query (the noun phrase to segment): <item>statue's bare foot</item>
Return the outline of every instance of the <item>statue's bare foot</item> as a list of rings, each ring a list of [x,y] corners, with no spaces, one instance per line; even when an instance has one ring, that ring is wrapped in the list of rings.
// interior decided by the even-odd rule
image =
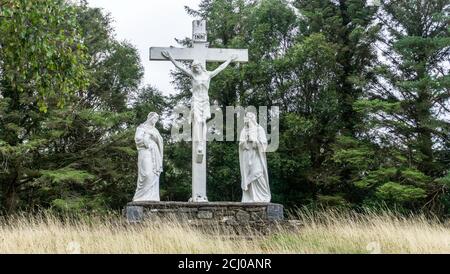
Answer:
[[[203,144],[199,144],[198,148],[197,149],[197,154],[203,154]]]

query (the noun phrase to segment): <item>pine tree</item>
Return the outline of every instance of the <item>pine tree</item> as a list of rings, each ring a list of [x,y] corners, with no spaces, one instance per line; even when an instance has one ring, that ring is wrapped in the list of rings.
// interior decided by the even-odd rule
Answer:
[[[448,166],[438,155],[443,155],[442,151],[448,149],[448,134],[450,127],[447,117],[449,113],[449,86],[448,65],[450,49],[449,24],[450,2],[437,0],[427,1],[413,0],[415,1],[382,1],[382,9],[378,17],[384,26],[378,49],[382,54],[376,80],[371,89],[367,100],[359,102],[359,107],[367,113],[367,122],[371,137],[381,148],[389,152],[381,163],[381,167],[367,176],[362,182],[366,187],[375,188],[377,197],[383,200],[388,199],[399,204],[413,202],[433,207],[448,186],[436,183],[435,179],[444,176]]]
[[[363,153],[357,149],[348,150],[347,142],[358,143],[358,147],[364,148],[366,143],[371,141],[363,137],[363,116],[356,110],[354,103],[364,96],[367,83],[374,77],[373,69],[374,63],[377,57],[374,46],[380,26],[375,23],[376,7],[370,5],[366,0],[354,0],[332,1],[328,0],[308,1],[297,0],[293,2],[300,15],[299,31],[302,37],[306,37],[319,34],[324,36],[326,42],[330,44],[336,53],[334,57],[335,65],[330,73],[334,75],[333,82],[334,91],[336,95],[336,108],[333,113],[336,120],[332,128],[327,129],[326,142],[321,147],[322,153],[316,152],[320,157],[320,162],[315,164],[317,170],[313,180],[318,188],[318,201],[324,200],[326,204],[337,202],[344,205],[347,201],[358,202],[353,185],[354,180],[358,178],[358,170],[340,160],[336,153],[346,151],[345,155]]]

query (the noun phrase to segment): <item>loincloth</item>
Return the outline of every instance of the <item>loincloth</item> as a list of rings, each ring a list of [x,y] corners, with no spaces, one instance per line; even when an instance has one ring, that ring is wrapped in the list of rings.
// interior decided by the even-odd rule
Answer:
[[[191,104],[191,117],[196,121],[201,121],[203,122],[210,118],[211,118],[211,113],[209,101],[209,98],[204,98],[200,99],[193,97]]]

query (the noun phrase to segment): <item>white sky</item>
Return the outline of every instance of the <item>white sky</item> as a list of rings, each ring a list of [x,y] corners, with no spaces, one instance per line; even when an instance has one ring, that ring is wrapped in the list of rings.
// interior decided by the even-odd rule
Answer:
[[[118,40],[126,40],[135,46],[139,51],[142,64],[145,69],[145,73],[143,84],[149,84],[157,88],[165,94],[169,94],[174,92],[174,88],[171,84],[170,70],[174,68],[170,62],[161,62],[149,61],[149,48],[152,46],[178,46],[174,39],[179,38],[190,37],[192,33],[192,18],[184,11],[184,5],[196,9],[201,0],[96,0],[88,0],[89,5],[93,7],[99,7],[110,13],[114,20],[113,24]]]

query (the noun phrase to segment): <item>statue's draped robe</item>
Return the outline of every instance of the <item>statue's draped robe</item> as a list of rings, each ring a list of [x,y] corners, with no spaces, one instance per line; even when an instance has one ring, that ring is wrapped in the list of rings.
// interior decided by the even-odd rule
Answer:
[[[138,152],[138,176],[137,187],[133,201],[160,201],[159,188],[159,178],[163,168],[163,140],[157,129],[143,124],[136,129],[135,140]]]
[[[267,147],[267,141],[265,132],[263,128],[257,124],[249,128],[244,128],[241,132],[240,138],[239,153],[241,176],[241,186],[243,191],[242,202],[246,203],[257,202],[263,202],[267,203],[271,201],[271,196],[269,184],[267,164],[266,156],[265,152]],[[256,147],[253,147],[252,143],[247,141],[251,140],[256,143]]]

